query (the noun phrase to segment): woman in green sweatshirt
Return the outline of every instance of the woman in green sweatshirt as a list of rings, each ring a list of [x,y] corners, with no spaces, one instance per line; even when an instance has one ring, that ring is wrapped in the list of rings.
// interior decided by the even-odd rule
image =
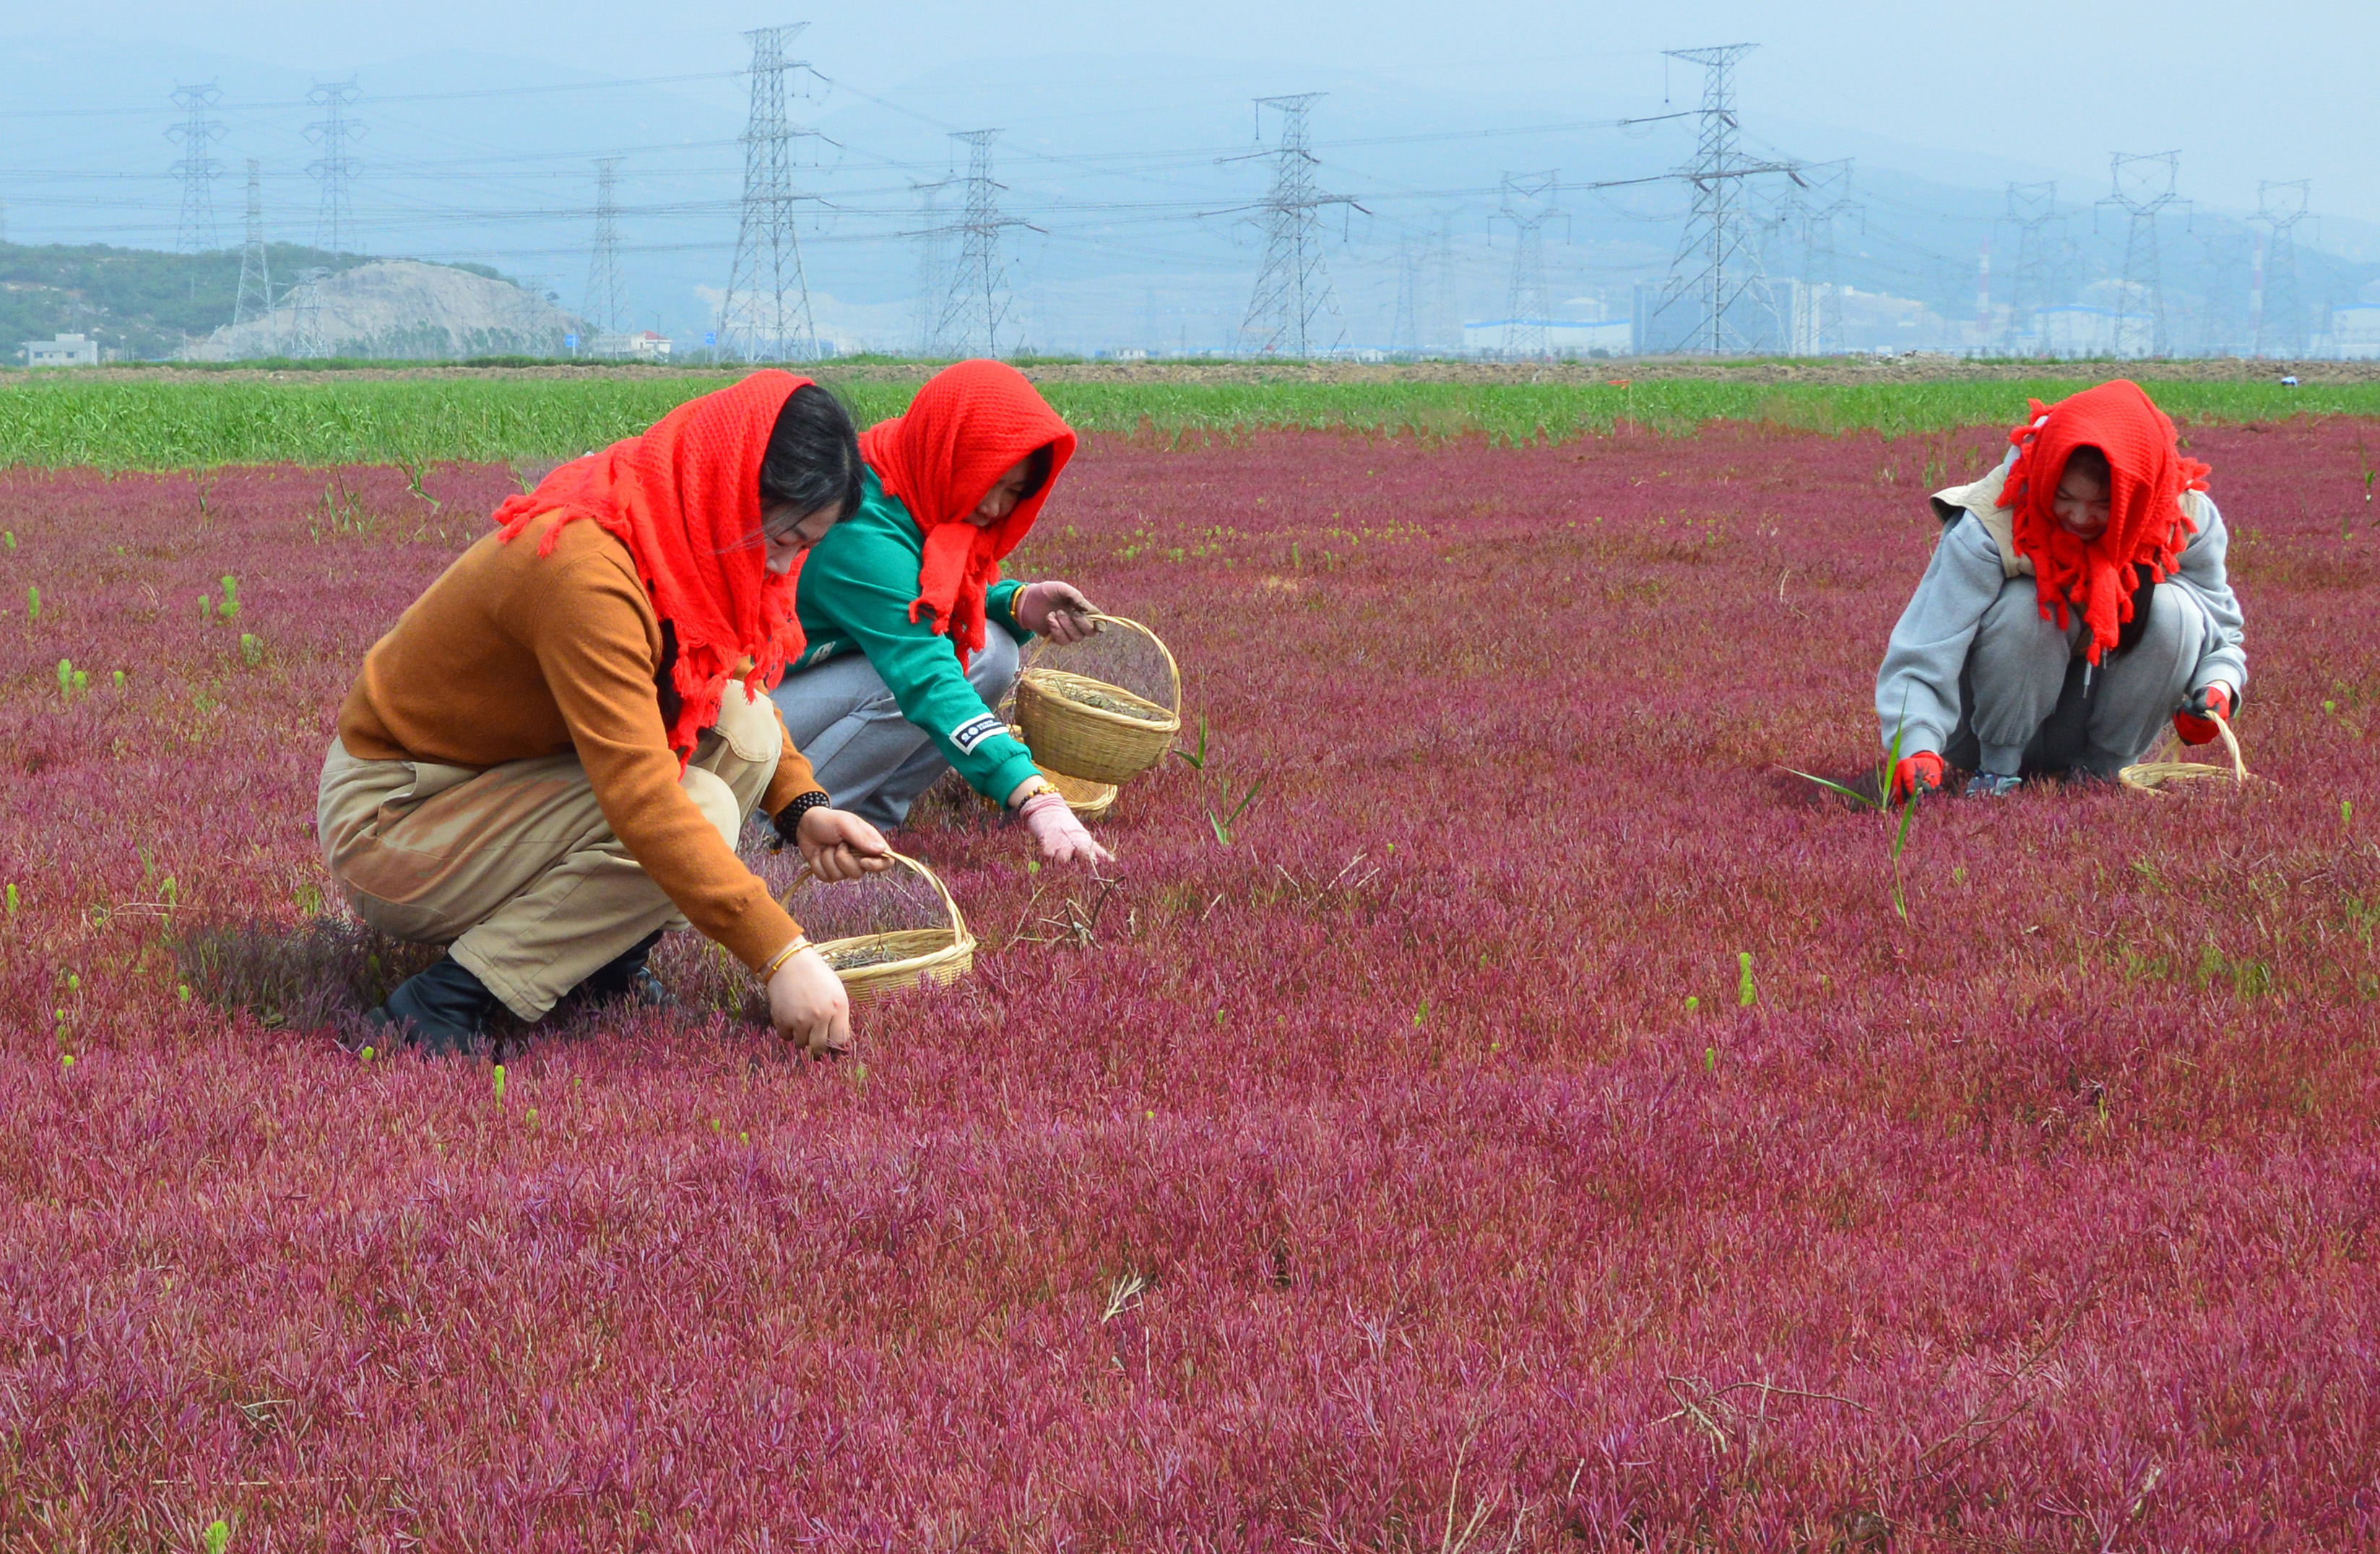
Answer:
[[[1019,372],[996,361],[956,363],[923,385],[905,416],[878,424],[863,436],[863,504],[810,551],[799,577],[798,615],[808,646],[771,693],[792,736],[839,807],[889,827],[902,824],[916,796],[953,767],[978,792],[1008,807],[1051,862],[1110,862],[994,710],[1018,674],[1020,645],[1037,634],[1070,643],[1096,629],[1090,601],[1067,582],[1000,580],[999,563],[1026,535],[1075,446],[1075,436]]]

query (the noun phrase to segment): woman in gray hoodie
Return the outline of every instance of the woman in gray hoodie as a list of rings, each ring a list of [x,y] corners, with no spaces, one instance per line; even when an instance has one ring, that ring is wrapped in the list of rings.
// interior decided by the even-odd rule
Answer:
[[[2180,454],[2174,426],[2136,383],[2117,379],[2045,408],[2037,400],[2002,464],[1984,479],[1931,498],[1945,530],[1922,581],[1893,632],[1877,681],[1876,706],[1885,747],[1899,753],[1890,788],[1896,800],[1944,786],[1949,767],[1972,771],[1968,796],[2006,795],[2030,776],[2111,776],[2146,753],[2169,718],[2186,743],[2207,743],[2236,709],[2247,681],[2240,607],[2226,576],[2227,530],[2205,486],[2207,467]]]

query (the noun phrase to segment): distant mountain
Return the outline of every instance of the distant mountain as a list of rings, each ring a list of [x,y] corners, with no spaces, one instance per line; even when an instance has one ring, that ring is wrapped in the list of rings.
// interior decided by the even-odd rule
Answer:
[[[232,321],[236,309],[241,259],[237,249],[190,255],[96,244],[32,246],[0,243],[0,361],[13,358],[23,342],[75,332],[94,337],[110,359],[160,359],[187,354],[208,359],[196,346]],[[382,264],[354,254],[330,254],[299,245],[273,244],[266,249],[277,303],[305,269],[323,269],[327,328],[329,297],[346,294],[348,273]],[[484,265],[437,266],[407,262],[411,270],[428,270],[528,298],[550,315],[554,310]],[[472,328],[499,327],[487,322],[502,311],[486,304],[465,309]],[[349,333],[359,338],[374,335],[375,330],[358,327]]]
[[[442,359],[496,355],[561,356],[567,336],[586,330],[581,321],[512,282],[474,270],[407,260],[365,262],[312,281],[301,280],[263,317],[221,327],[183,353],[189,360],[216,361],[301,355],[310,332],[328,356],[377,359]]]

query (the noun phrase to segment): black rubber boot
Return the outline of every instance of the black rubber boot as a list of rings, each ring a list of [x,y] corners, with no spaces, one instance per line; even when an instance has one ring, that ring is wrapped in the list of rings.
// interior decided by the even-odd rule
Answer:
[[[674,1007],[675,1000],[648,966],[648,957],[664,930],[657,929],[586,977],[574,992],[576,999],[588,1002],[622,1003],[637,1009],[654,1010]]]
[[[424,1053],[438,1055],[476,1053],[484,1040],[486,1021],[498,1002],[475,975],[447,955],[394,989],[381,1007],[368,1012],[366,1018],[375,1026],[388,1030],[392,1037],[406,1036]]]

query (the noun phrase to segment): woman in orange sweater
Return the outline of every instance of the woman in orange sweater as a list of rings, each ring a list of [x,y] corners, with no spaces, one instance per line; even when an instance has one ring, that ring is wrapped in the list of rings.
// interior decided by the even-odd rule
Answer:
[[[332,875],[362,918],[395,938],[447,946],[447,955],[393,991],[370,1019],[430,1050],[474,1050],[497,1003],[532,1022],[570,992],[666,1003],[645,956],[665,929],[691,926],[734,953],[764,984],[773,1024],[815,1054],[847,1049],[851,1036],[843,985],[735,850],[741,830],[757,809],[830,880],[890,867],[884,839],[865,821],[832,808],[765,693],[801,646],[794,588],[802,553],[859,503],[860,460],[849,417],[827,390],[782,371],[764,371],[682,406],[643,434],[565,465],[495,513],[499,528],[466,551],[370,651],[340,713],[321,781],[317,827]]]

